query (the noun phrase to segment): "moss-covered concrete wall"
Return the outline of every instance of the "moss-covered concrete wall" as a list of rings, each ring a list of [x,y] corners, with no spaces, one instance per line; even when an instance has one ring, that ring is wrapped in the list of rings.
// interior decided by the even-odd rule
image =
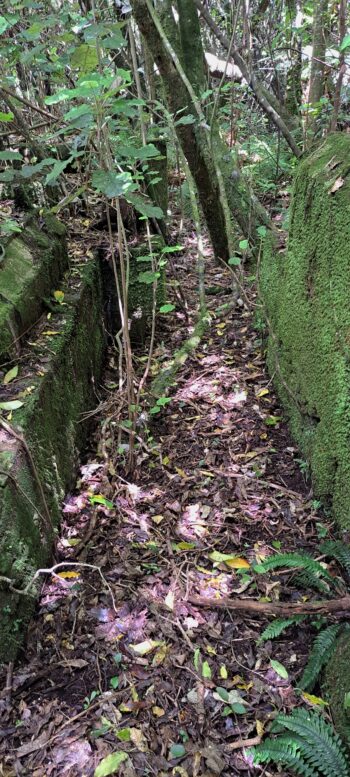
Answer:
[[[57,313],[52,313],[49,322],[44,317],[30,336],[36,350],[31,354],[30,344],[22,355],[19,378],[1,391],[13,391],[22,398],[23,406],[13,412],[12,418],[0,427],[0,575],[11,579],[15,587],[22,589],[37,569],[49,561],[55,532],[59,524],[61,502],[67,489],[74,483],[78,453],[85,440],[89,425],[81,417],[96,405],[95,389],[99,381],[103,359],[104,342],[102,324],[102,300],[99,264],[89,261],[86,265],[75,267],[66,283],[60,280],[60,288],[64,293],[64,304]],[[15,655],[22,638],[24,629],[34,605],[35,599],[13,593],[5,581],[0,581],[0,661],[6,661]],[[11,433],[11,428],[24,439],[35,466],[35,472],[25,446]],[[16,397],[7,394],[0,398],[8,400]]]
[[[290,419],[291,430],[311,468],[315,495],[332,504],[334,516],[340,526],[350,528],[350,136],[342,132],[330,136],[300,164],[296,175],[291,206],[289,237],[287,249],[282,251],[272,238],[267,242],[260,268],[260,287],[271,328],[268,349],[268,364],[280,397]]]

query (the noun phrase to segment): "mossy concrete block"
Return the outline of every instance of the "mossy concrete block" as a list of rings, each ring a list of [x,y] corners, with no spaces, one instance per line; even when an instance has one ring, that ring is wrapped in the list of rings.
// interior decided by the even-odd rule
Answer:
[[[298,166],[291,204],[290,229],[287,250],[280,252],[271,238],[267,240],[261,265],[261,290],[273,332],[269,339],[268,360],[280,397],[289,415],[292,432],[310,464],[315,495],[333,506],[334,517],[342,527],[350,528],[350,232],[350,135],[338,133],[330,136]]]
[[[345,695],[350,693],[350,633],[345,632],[339,639],[332,657],[328,663],[324,674],[322,690],[323,694],[330,704],[333,720],[336,728],[350,750],[350,719],[349,710],[344,707]]]
[[[27,224],[20,235],[11,238],[5,247],[4,257],[0,264],[0,357],[17,354],[19,350],[19,338],[39,317],[42,311],[45,297],[49,297],[51,292],[68,266],[68,258],[65,243],[65,229],[59,221],[52,217],[47,217],[41,226],[33,217]]]
[[[74,282],[70,281],[68,288],[60,285],[65,294],[65,304],[61,314],[53,314],[47,329],[57,335],[34,333],[37,352],[35,359],[36,369],[29,377],[23,363],[20,370],[27,375],[22,384],[16,380],[17,392],[24,392],[27,385],[36,387],[23,398],[23,406],[14,412],[11,424],[25,440],[35,465],[35,471],[22,443],[0,426],[0,574],[13,580],[15,587],[22,589],[39,566],[46,563],[50,556],[53,536],[59,524],[61,502],[67,489],[74,483],[78,453],[86,438],[88,426],[81,416],[96,405],[95,386],[99,379],[103,360],[104,344],[102,325],[102,297],[98,266],[92,262],[75,272]],[[10,592],[8,585],[0,580],[0,662],[9,660],[17,651],[24,628],[34,604],[34,599]],[[53,528],[53,534],[48,525],[45,506],[38,483],[38,478],[43,489]]]

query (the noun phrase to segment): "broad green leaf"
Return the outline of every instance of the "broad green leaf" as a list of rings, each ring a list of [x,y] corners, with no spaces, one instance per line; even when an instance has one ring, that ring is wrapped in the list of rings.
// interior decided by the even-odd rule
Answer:
[[[243,251],[247,250],[249,247],[249,241],[246,239],[239,241],[239,248]]]
[[[14,114],[11,112],[4,112],[0,111],[0,122],[9,122],[13,120],[14,118]]]
[[[73,161],[74,157],[70,156],[67,160],[60,160],[56,161],[54,165],[52,170],[46,175],[45,181],[45,185],[48,185],[56,181],[68,165]]]
[[[129,193],[129,190],[125,196],[128,202],[130,202],[140,213],[146,217],[151,218],[157,218],[161,219],[164,215],[161,208],[152,204],[151,201],[145,198],[141,195],[137,193]]]
[[[157,400],[156,404],[161,407],[166,405],[172,401],[172,398],[170,397],[159,397]]]
[[[214,698],[221,701],[228,702],[229,698],[229,693],[225,688],[221,687],[216,687],[216,689],[213,695]]]
[[[232,711],[236,713],[237,714],[245,714],[247,711],[246,707],[241,703],[239,702],[235,703],[234,702],[231,706]]]
[[[130,735],[130,729],[128,728],[122,728],[124,729],[119,729],[116,733],[117,738],[121,741],[130,741],[131,736]]]
[[[7,150],[5,151],[1,151],[0,154],[0,160],[7,161],[18,160],[22,160],[23,158],[21,153],[15,151]]]
[[[160,156],[159,150],[151,143],[144,146],[136,147],[131,145],[127,146],[122,145],[118,146],[118,154],[128,159],[143,160]]]
[[[102,495],[96,494],[98,495],[91,495],[89,498],[90,503],[93,504],[101,504],[105,506],[109,509],[114,509],[114,505],[112,501],[108,500],[107,498]]]
[[[15,177],[15,172],[11,169],[7,169],[0,173],[0,182],[9,182],[13,181]]]
[[[262,226],[264,225],[257,227],[257,234],[262,238],[266,236],[267,230],[266,226]]]
[[[96,768],[94,773],[94,777],[107,777],[115,773],[119,767],[124,761],[128,759],[128,754],[123,751],[118,751],[120,752],[113,753],[105,757]]]
[[[346,48],[350,47],[350,36],[348,33],[343,39],[340,45],[340,51],[344,51]]]
[[[6,31],[6,30],[10,25],[6,18],[4,16],[0,16],[0,34],[1,34]]]
[[[164,246],[166,247],[162,248],[161,253],[164,254],[172,253],[181,251],[185,248],[184,247],[179,245],[174,245],[176,246]]]
[[[159,310],[160,313],[165,314],[173,311],[174,309],[175,311],[175,307],[173,304],[169,303],[162,305]]]
[[[19,368],[18,365],[16,365],[6,373],[3,380],[3,384],[6,385],[10,383],[11,381],[17,377]]]
[[[110,198],[122,196],[134,186],[130,173],[126,172],[119,173],[111,172],[107,172],[103,170],[98,170],[93,173],[92,180],[92,186],[96,189]]]
[[[76,68],[86,73],[92,71],[97,67],[98,63],[98,57],[97,53],[96,46],[92,46],[88,44],[84,43],[77,47],[71,56],[70,63],[73,68]]]
[[[232,256],[234,257],[230,257],[228,261],[228,264],[232,266],[239,266],[241,263],[241,259],[238,257]]]
[[[191,114],[184,116],[179,119],[175,122],[175,126],[183,125],[187,125],[194,124],[196,120],[194,116]]]
[[[73,121],[83,115],[87,114],[91,114],[92,108],[89,104],[83,104],[76,106],[71,109],[63,116],[64,120],[68,122]]]
[[[0,409],[7,410],[5,411],[10,411],[18,409],[23,406],[23,402],[18,400],[11,400],[13,401],[1,402],[0,403]]]
[[[119,678],[118,676],[114,676],[110,678],[110,686],[115,690],[118,688],[119,684]]]
[[[284,679],[288,679],[288,672],[286,668],[279,661],[271,659],[270,664],[273,669],[280,677]]]
[[[25,178],[29,178],[41,171],[45,167],[55,164],[56,160],[54,157],[49,157],[33,165],[23,165],[21,169],[21,176]]]
[[[186,753],[185,747],[181,744],[172,744],[169,750],[169,754],[170,758],[174,759],[178,758],[183,757]]]
[[[154,272],[150,270],[148,272],[148,270],[138,274],[138,281],[141,283],[147,284],[147,285],[151,284],[157,280],[160,276],[160,272]]]

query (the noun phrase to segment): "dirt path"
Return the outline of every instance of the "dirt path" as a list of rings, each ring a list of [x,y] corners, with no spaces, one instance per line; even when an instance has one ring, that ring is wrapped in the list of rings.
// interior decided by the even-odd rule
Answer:
[[[295,692],[314,632],[305,620],[278,640],[257,643],[267,619],[215,608],[206,609],[189,603],[192,595],[215,599],[229,595],[295,602],[315,594],[297,585],[290,570],[268,575],[257,574],[251,566],[279,550],[307,550],[316,554],[318,518],[302,472],[305,467],[292,443],[265,369],[254,292],[250,292],[251,310],[240,303],[232,316],[230,295],[223,294],[230,282],[229,273],[214,266],[208,274],[207,286],[222,287],[208,297],[213,324],[195,354],[182,366],[171,402],[153,420],[148,430],[143,429],[137,472],[131,480],[123,471],[123,448],[116,452],[113,400],[108,403],[109,423],[101,416],[98,453],[83,466],[75,494],[67,497],[56,561],[79,561],[100,567],[109,589],[94,569],[70,567],[44,583],[38,612],[30,627],[26,650],[13,675],[11,696],[1,698],[2,775],[91,776],[102,759],[111,753],[124,753],[120,773],[127,777],[175,775],[204,777],[277,773],[273,768],[255,768],[244,740],[257,740],[277,711],[306,703]],[[164,322],[154,364],[165,365],[169,355],[182,341],[186,332],[185,314],[181,311]],[[193,272],[195,245],[189,238],[186,253],[175,261],[187,297],[191,299],[196,282]],[[277,660],[289,673],[285,678],[270,663]],[[108,376],[113,383],[113,363]]]

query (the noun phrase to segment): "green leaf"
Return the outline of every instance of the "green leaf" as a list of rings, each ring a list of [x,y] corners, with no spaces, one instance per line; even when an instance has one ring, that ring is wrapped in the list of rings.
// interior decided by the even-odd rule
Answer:
[[[215,692],[216,690],[216,695],[215,694],[214,693],[214,698],[216,698],[216,696],[217,695],[221,701],[228,702],[229,698],[229,693],[225,688],[221,687],[216,687]]]
[[[105,757],[96,768],[94,773],[94,777],[107,777],[115,772],[124,761],[128,759],[128,754],[123,751],[118,751],[120,752],[113,753]]]
[[[126,197],[127,201],[131,203],[136,209],[139,212],[146,217],[151,218],[155,218],[160,219],[164,216],[163,212],[161,208],[152,204],[150,200],[145,198],[141,195],[137,193],[131,193],[127,192]]]
[[[22,160],[23,158],[21,153],[15,151],[7,150],[5,151],[1,151],[0,154],[0,160],[7,161],[18,160]]]
[[[121,741],[130,741],[131,737],[129,728],[122,728],[124,729],[119,729],[116,733],[117,738]]]
[[[4,112],[0,111],[0,122],[9,122],[13,120],[14,118],[14,114],[11,112]]]
[[[56,181],[67,166],[73,161],[74,157],[70,156],[67,160],[57,160],[54,165],[52,169],[46,176],[45,181],[45,185],[48,185]]]
[[[249,241],[246,239],[239,241],[239,247],[242,251],[246,251],[249,247]]]
[[[289,675],[287,670],[279,661],[271,659],[270,664],[273,669],[280,677],[284,679],[288,679]]]
[[[73,68],[76,68],[86,73],[92,71],[97,67],[98,63],[98,57],[96,47],[85,43],[77,47],[71,56],[70,63]]]
[[[74,107],[67,112],[63,115],[64,120],[68,122],[73,121],[83,115],[91,113],[92,107],[88,104],[85,103]]]
[[[187,125],[194,124],[196,120],[194,116],[191,114],[190,114],[180,118],[180,119],[175,122],[175,126],[183,125]]]
[[[153,406],[150,410],[150,414],[155,415],[153,414],[157,414],[161,412],[161,408],[158,406]]]
[[[237,714],[245,714],[247,711],[246,707],[241,703],[238,702],[231,705],[231,710]]]
[[[170,746],[169,752],[170,758],[176,759],[184,756],[186,753],[185,747],[181,744],[174,744]]]
[[[138,280],[140,283],[151,284],[157,280],[160,276],[160,272],[154,272],[150,270],[148,270],[138,274]]]
[[[10,401],[4,402],[0,402],[0,409],[7,410],[5,411],[10,411],[18,409],[23,406],[23,402],[18,400],[12,400]]]
[[[173,311],[174,309],[175,311],[175,307],[173,304],[169,303],[162,305],[159,310],[160,313],[165,314]]]
[[[133,185],[134,187],[130,173],[126,172],[119,173],[109,172],[102,170],[98,170],[93,173],[92,180],[92,186],[99,191],[104,194],[109,198],[118,197],[125,194]]]
[[[262,226],[264,225],[257,227],[257,234],[262,238],[266,236],[267,230],[266,226]]]
[[[91,504],[101,504],[105,506],[109,509],[114,509],[114,505],[112,501],[108,500],[107,498],[102,495],[93,495],[89,497],[89,500]]]
[[[344,51],[346,48],[350,47],[350,36],[348,33],[343,39],[340,45],[340,51]]]
[[[202,674],[203,678],[207,679],[211,679],[212,673],[209,663],[206,661],[204,661],[202,665]]]
[[[180,245],[176,245],[174,246],[164,246],[166,247],[162,248],[161,253],[164,254],[172,253],[181,251],[185,248],[184,247]]]
[[[16,365],[6,373],[3,380],[3,384],[6,385],[11,382],[11,381],[17,377],[19,368],[18,365]]]
[[[112,689],[116,690],[119,686],[119,678],[118,676],[114,676],[110,678],[110,685]]]
[[[238,266],[241,264],[241,261],[239,257],[236,257],[234,256],[229,258],[228,263],[229,265]]]
[[[10,25],[6,18],[4,16],[0,16],[0,34],[1,34],[6,31],[6,30]]]
[[[197,672],[199,671],[200,650],[199,648],[196,648],[194,652],[194,656],[193,660],[194,662],[194,666]]]
[[[170,397],[159,397],[157,400],[156,404],[161,407],[166,405],[172,401],[172,398]]]

